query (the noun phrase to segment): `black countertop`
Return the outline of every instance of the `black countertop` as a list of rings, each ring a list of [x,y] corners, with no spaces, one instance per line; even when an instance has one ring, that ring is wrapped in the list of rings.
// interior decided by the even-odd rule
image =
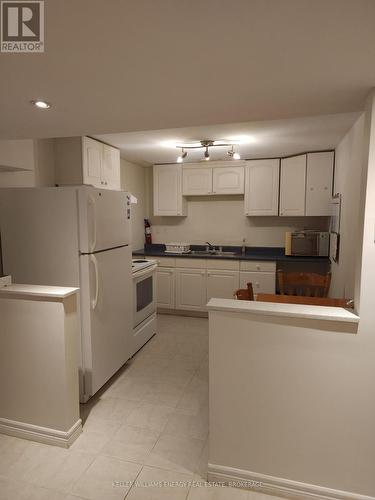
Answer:
[[[179,253],[165,253],[165,244],[153,244],[151,245],[145,245],[144,249],[141,249],[133,252],[133,256],[137,256],[142,257],[146,256],[163,257],[173,257],[180,258],[184,257],[193,258],[204,258],[230,260],[251,260],[264,261],[297,262],[312,262],[329,263],[330,261],[328,257],[285,256],[285,249],[282,247],[246,247],[246,252],[243,256],[241,252],[241,247],[229,246],[223,246],[223,251],[237,252],[235,255],[212,255],[208,254],[203,256],[190,253],[181,254]],[[206,247],[203,245],[190,245],[191,250],[200,251],[204,251]]]

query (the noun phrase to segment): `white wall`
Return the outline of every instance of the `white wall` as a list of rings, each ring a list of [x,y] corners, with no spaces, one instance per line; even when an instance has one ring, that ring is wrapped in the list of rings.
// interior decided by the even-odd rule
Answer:
[[[148,207],[146,183],[146,168],[123,159],[121,159],[121,188],[132,193],[132,194],[138,198],[138,205],[132,205],[132,246],[133,250],[137,250],[143,248],[144,244],[144,218],[147,217]]]
[[[245,217],[244,212],[244,198],[240,196],[208,196],[204,197],[188,197],[188,217],[160,217],[150,216],[152,227],[153,243],[186,242],[193,244],[203,244],[207,241],[213,244],[240,245],[245,237],[247,246],[261,246],[284,247],[285,237],[285,232],[303,228],[326,230],[328,226],[328,217]],[[152,186],[152,168],[148,172],[150,186]],[[153,203],[152,193],[149,193],[151,208]]]
[[[27,155],[23,155],[25,161],[22,165],[23,168],[27,168],[27,171],[0,172],[0,187],[23,187],[46,186],[53,186],[55,182],[54,152],[53,139],[37,139],[39,140],[17,141],[13,141],[15,144],[19,142],[21,147],[24,142],[30,143]]]
[[[331,297],[343,297],[354,298],[355,266],[356,256],[359,251],[360,227],[359,223],[362,167],[364,152],[364,123],[365,119],[363,114],[348,132],[336,148],[335,176],[334,192],[342,195],[340,238],[340,254],[338,263],[333,262],[331,267],[332,275],[332,280],[330,293]]]
[[[358,250],[351,265],[355,268],[355,303],[360,316],[357,334],[348,333],[347,329],[333,325],[329,327],[313,326],[313,322],[308,320],[293,321],[288,318],[254,316],[251,322],[243,313],[227,319],[217,315],[217,322],[209,326],[215,342],[221,342],[221,357],[210,360],[211,382],[216,381],[214,389],[215,405],[211,405],[211,416],[216,415],[216,424],[210,426],[210,462],[216,464],[301,482],[357,493],[346,498],[360,498],[359,494],[375,497],[375,435],[374,431],[375,413],[374,381],[375,323],[374,307],[375,287],[375,91],[367,102],[364,122],[354,127],[364,126],[363,157],[363,172],[359,198],[358,232],[349,232],[349,238],[356,234]],[[342,148],[350,158],[352,151],[358,151],[359,128]],[[346,182],[351,182],[351,174]]]
[[[55,162],[54,139],[36,139],[35,166],[35,186],[55,186]]]

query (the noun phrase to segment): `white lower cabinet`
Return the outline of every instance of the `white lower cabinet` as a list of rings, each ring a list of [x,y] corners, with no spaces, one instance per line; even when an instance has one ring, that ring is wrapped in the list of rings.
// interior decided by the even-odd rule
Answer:
[[[276,285],[276,261],[248,261],[195,258],[184,257],[180,258],[168,257],[157,258],[158,266],[156,271],[157,303],[158,308],[193,311],[206,311],[206,304],[212,298],[222,298],[233,299],[235,291],[241,288],[246,288],[248,281],[253,284],[254,293],[275,293]],[[154,260],[154,257],[146,257]]]
[[[240,288],[246,288],[248,282],[252,282],[253,290],[254,294],[263,293],[267,293],[274,294],[276,287],[276,277],[275,272],[240,272]]]
[[[206,308],[206,271],[201,269],[176,269],[176,308],[180,309],[196,311],[204,311]]]
[[[239,287],[239,271],[211,270],[207,270],[207,302],[212,298],[221,298],[234,299],[234,293]]]
[[[175,269],[171,268],[159,267],[156,271],[157,303],[157,307],[167,309],[175,309]]]

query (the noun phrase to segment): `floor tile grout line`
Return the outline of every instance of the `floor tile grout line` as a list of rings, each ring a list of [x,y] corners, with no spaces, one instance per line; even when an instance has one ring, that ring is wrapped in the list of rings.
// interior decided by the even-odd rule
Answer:
[[[123,500],[127,499],[126,498],[129,494],[132,489],[133,489],[134,485],[141,473],[144,468],[144,464],[138,464],[142,466],[141,467],[138,473],[133,481],[133,483],[132,485],[126,493],[124,498]]]

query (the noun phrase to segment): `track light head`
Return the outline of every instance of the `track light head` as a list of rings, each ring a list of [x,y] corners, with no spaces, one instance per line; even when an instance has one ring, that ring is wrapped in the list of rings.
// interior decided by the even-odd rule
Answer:
[[[183,147],[181,150],[181,156],[180,154],[177,158],[177,163],[182,163],[185,158],[186,158],[187,154],[186,150],[185,152]]]
[[[239,160],[241,158],[239,153],[234,151],[234,147],[232,144],[232,148],[227,152],[228,156],[229,156],[233,159],[235,160]]]
[[[210,159],[209,149],[207,145],[206,148],[204,155],[204,159],[207,161],[211,160]]]

